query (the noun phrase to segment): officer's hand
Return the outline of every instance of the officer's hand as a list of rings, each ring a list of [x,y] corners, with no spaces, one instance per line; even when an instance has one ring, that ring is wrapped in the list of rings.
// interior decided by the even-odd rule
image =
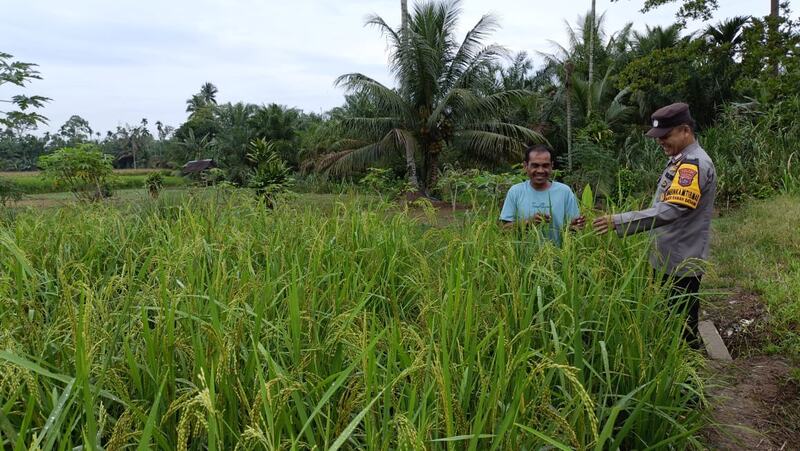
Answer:
[[[592,226],[594,230],[597,235],[601,235],[606,233],[610,231],[613,227],[613,216],[600,216],[593,221]]]
[[[538,225],[544,223],[549,223],[551,219],[549,214],[543,213],[535,213],[533,217],[531,217],[528,221],[529,224]]]
[[[575,231],[584,229],[585,223],[585,217],[582,215],[573,219],[570,224],[570,228]]]

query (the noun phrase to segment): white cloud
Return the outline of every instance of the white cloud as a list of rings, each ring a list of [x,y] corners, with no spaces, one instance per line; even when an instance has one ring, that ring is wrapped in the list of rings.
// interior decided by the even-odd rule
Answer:
[[[185,101],[207,80],[218,85],[220,101],[263,103],[275,102],[318,112],[340,104],[344,92],[333,87],[333,80],[342,73],[359,71],[391,84],[387,69],[386,42],[375,28],[363,27],[366,15],[376,13],[395,26],[399,21],[399,0],[283,1],[275,0],[123,1],[87,0],[66,2],[55,0],[7,0],[3,6],[4,25],[0,30],[1,51],[13,54],[22,61],[38,63],[44,80],[33,82],[26,92],[50,96],[53,100],[42,112],[50,118],[50,126],[42,129],[56,130],[73,113],[85,117],[97,131],[112,129],[118,124],[138,122],[142,117],[176,126],[185,119]],[[565,20],[572,23],[589,9],[590,0],[505,0],[483,1],[463,0],[460,26],[463,33],[489,11],[498,17],[501,27],[489,40],[507,46],[511,51],[550,52],[554,50],[548,40],[565,43]],[[598,11],[606,11],[607,31],[613,32],[632,20],[636,28],[673,22],[674,4],[644,15],[637,12],[643,0],[597,1]],[[769,3],[764,0],[756,6],[751,0],[725,0],[716,17],[768,13]],[[8,96],[12,91],[4,86],[0,96]]]

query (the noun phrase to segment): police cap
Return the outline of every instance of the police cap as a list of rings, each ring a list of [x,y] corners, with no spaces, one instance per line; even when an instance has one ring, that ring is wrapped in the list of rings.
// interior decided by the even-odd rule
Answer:
[[[688,104],[684,103],[673,103],[673,104],[660,108],[651,115],[652,123],[652,127],[645,135],[652,138],[659,138],[664,136],[676,127],[684,124],[693,127],[695,123],[690,114]]]

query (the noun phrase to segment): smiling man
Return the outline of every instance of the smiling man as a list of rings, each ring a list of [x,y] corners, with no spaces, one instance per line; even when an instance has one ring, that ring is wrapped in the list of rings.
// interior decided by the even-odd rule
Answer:
[[[566,223],[575,228],[582,228],[584,224],[584,218],[580,215],[576,197],[567,185],[551,180],[553,168],[551,149],[544,145],[535,145],[526,149],[523,165],[530,180],[512,186],[507,193],[501,213],[500,218],[505,227],[524,226],[534,225],[542,232],[543,236],[559,245],[561,241],[561,233]]]
[[[645,135],[657,140],[669,161],[659,180],[651,208],[598,218],[592,223],[596,233],[601,234],[613,229],[621,236],[647,231],[651,231],[655,236],[655,248],[650,260],[656,272],[665,273],[665,281],[672,281],[672,294],[678,305],[678,311],[688,313],[688,325],[683,336],[694,346],[698,346],[697,333],[699,302],[697,295],[703,271],[702,261],[707,259],[710,241],[710,228],[717,181],[713,162],[695,139],[694,128],[695,124],[685,103],[675,103],[662,108],[652,114],[652,127]]]

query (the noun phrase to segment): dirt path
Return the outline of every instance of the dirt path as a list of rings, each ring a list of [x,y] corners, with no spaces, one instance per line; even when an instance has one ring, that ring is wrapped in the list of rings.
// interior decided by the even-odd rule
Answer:
[[[712,380],[718,381],[718,386],[709,388],[709,394],[712,401],[712,417],[715,424],[706,432],[707,442],[711,449],[730,450],[800,450],[800,404],[796,387],[788,381],[790,365],[781,358],[762,356],[737,360],[731,363],[711,362],[710,367]]]
[[[734,358],[733,362],[709,361],[709,376],[715,385],[708,388],[713,425],[704,432],[708,448],[718,450],[800,450],[800,390],[796,382],[792,380],[790,362],[779,356],[753,355],[753,351],[769,341],[766,310],[760,298],[752,294],[738,292],[727,298],[714,302],[705,313],[707,318],[714,321],[726,345]]]

